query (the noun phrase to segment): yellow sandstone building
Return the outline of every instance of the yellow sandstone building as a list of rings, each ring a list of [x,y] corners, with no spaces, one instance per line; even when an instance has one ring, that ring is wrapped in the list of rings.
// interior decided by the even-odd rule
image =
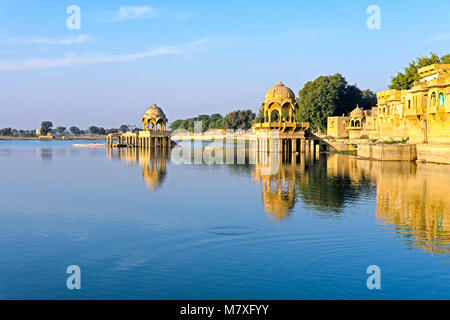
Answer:
[[[306,139],[305,138],[305,132],[309,127],[309,123],[298,123],[295,119],[295,115],[297,107],[297,103],[295,99],[295,95],[291,89],[285,86],[282,82],[278,82],[275,86],[266,92],[265,99],[260,108],[264,115],[264,119],[262,123],[257,123],[253,125],[256,136],[257,146],[257,150],[261,152],[273,152],[286,153],[305,152]]]
[[[435,64],[419,69],[420,80],[416,82],[411,90],[391,90],[378,93],[378,140],[403,140],[408,139],[413,143],[450,143],[450,64]]]
[[[357,108],[347,117],[328,117],[328,136],[339,139],[370,139],[382,141],[398,141],[407,140],[411,143],[427,143],[450,144],[450,64],[435,64],[419,69],[419,79],[410,90],[390,90],[377,93],[378,106],[367,112]]]

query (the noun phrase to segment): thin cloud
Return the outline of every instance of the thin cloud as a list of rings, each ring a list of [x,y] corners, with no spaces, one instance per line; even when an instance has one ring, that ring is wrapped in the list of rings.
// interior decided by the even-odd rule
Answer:
[[[142,6],[121,6],[117,12],[116,12],[114,17],[105,22],[116,22],[141,18],[154,18],[160,15],[161,9],[154,8],[146,5]]]
[[[13,38],[12,40],[13,42],[22,43],[32,44],[49,45],[67,45],[82,44],[88,42],[93,41],[93,38],[85,34],[77,36],[70,36],[63,39],[57,39],[44,37],[26,38]]]
[[[82,55],[66,54],[64,57],[51,59],[45,58],[33,58],[22,60],[8,60],[0,59],[0,71],[22,70],[60,68],[64,67],[90,65],[94,64],[107,63],[128,62],[151,57],[168,55],[172,55],[192,52],[201,49],[201,46],[207,42],[207,38],[204,38],[194,42],[179,46],[162,46],[158,48],[139,53],[121,54],[115,55],[100,53]]]

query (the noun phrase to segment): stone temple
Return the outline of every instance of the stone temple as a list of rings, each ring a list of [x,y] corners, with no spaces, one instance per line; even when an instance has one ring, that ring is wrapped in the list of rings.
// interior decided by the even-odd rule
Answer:
[[[309,123],[298,123],[295,119],[297,104],[295,99],[295,95],[291,89],[285,86],[282,82],[278,82],[275,86],[267,91],[264,102],[262,104],[260,109],[265,117],[261,123],[255,123],[253,126],[256,136],[257,146],[257,150],[261,152],[272,152],[287,153],[304,152],[306,148],[306,139],[305,132],[309,127]]]
[[[155,104],[153,104],[145,113],[142,119],[143,130],[124,132],[126,133],[110,134],[107,137],[107,145],[113,147],[159,147],[163,148],[172,146],[171,137],[171,132],[166,130],[166,127],[168,120],[162,109]]]

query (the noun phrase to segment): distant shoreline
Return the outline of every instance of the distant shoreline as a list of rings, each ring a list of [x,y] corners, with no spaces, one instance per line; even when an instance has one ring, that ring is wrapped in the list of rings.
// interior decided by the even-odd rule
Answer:
[[[4,136],[0,136],[0,140],[25,140],[46,141],[57,141],[78,140],[105,140],[107,136],[81,136],[59,137],[55,137],[52,139],[48,139],[36,137],[20,137]]]

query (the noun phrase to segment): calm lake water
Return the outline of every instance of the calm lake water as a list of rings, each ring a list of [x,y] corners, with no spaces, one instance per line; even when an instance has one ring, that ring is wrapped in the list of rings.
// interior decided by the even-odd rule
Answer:
[[[426,164],[363,161],[347,155],[324,155],[319,158],[301,157],[286,163],[228,165],[224,164],[176,164],[168,155],[137,149],[108,150],[104,148],[78,148],[71,145],[77,142],[0,141],[1,192],[0,197],[0,299],[89,299],[93,298],[150,299],[385,299],[450,298],[450,166]],[[66,269],[70,264],[81,267],[82,290],[68,290]],[[369,290],[366,285],[369,265],[378,265],[381,269],[381,290]],[[278,166],[273,175],[267,175],[267,167]]]

